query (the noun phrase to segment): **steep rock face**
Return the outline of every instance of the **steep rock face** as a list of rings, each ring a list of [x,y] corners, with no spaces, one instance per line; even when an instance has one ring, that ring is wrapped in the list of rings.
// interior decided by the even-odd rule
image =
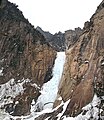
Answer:
[[[65,43],[65,37],[64,33],[60,32],[54,34],[54,35],[49,32],[47,32],[43,31],[40,27],[35,28],[41,33],[42,33],[44,37],[45,37],[47,42],[52,46],[52,48],[59,52],[60,51],[65,51],[66,48]]]
[[[53,46],[55,50],[60,51],[65,51],[66,48],[65,43],[65,38],[64,33],[61,32],[55,33],[52,38],[49,42],[51,45],[55,45]]]
[[[82,107],[83,107],[92,101],[94,94],[98,94],[96,95],[101,98],[103,95],[104,97],[104,33],[104,1],[103,1],[98,8],[96,12],[92,17],[90,20],[90,22],[86,22],[85,25],[83,34],[81,35],[75,45],[70,48],[70,49],[66,51],[66,62],[64,68],[64,70],[61,81],[59,86],[58,97],[61,96],[64,102],[70,99],[70,101],[64,114],[65,115],[75,116],[79,114],[81,111]],[[57,98],[53,106],[56,106],[61,103],[60,102]],[[103,110],[104,112],[104,107]]]
[[[47,42],[51,40],[53,36],[53,34],[51,34],[51,33],[47,31],[43,31],[42,28],[41,29],[38,25],[36,28],[36,30],[37,30],[46,38]]]
[[[68,49],[76,43],[79,38],[79,37],[83,32],[83,30],[79,27],[77,28],[74,29],[76,30],[69,30],[65,31],[65,43],[66,49]]]
[[[79,27],[74,29],[76,30],[69,30],[65,31],[65,33],[60,32],[56,33],[53,35],[49,32],[47,32],[43,31],[40,27],[35,28],[41,33],[42,33],[42,34],[46,39],[46,40],[53,48],[54,49],[57,51],[65,51],[65,50],[70,48],[70,47],[76,43],[79,37],[83,32],[83,31],[84,30]]]
[[[29,113],[30,109],[30,105],[33,98],[36,100],[38,97],[40,93],[39,92],[40,88],[43,84],[43,83],[48,81],[52,76],[51,71],[52,73],[52,69],[56,55],[56,51],[47,43],[43,35],[32,26],[23,16],[21,11],[19,11],[15,5],[11,3],[6,0],[2,0],[1,2],[0,9],[0,88],[3,88],[3,85],[7,85],[10,80],[12,80],[13,81],[9,83],[12,88],[17,85],[15,84],[19,84],[21,83],[23,88],[22,92],[20,91],[17,95],[12,97],[7,94],[6,94],[9,88],[5,89],[4,96],[2,93],[1,96],[0,103],[2,103],[4,98],[8,100],[8,99],[12,98],[13,103],[12,104],[8,104],[4,102],[5,104],[3,105],[10,114],[11,111],[13,115],[25,115]],[[15,104],[16,101],[18,101],[18,104]],[[0,91],[4,91],[2,90],[0,90]]]

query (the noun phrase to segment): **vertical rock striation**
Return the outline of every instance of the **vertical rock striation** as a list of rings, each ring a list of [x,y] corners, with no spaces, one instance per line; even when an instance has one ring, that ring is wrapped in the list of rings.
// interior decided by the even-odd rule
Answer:
[[[64,34],[65,38],[65,43],[66,49],[68,49],[76,43],[79,38],[79,37],[83,32],[83,28],[82,30],[79,26],[78,28],[75,28],[75,30],[69,30],[65,31],[65,36]]]
[[[14,116],[15,115],[25,115],[29,113],[30,109],[30,105],[33,98],[36,100],[38,97],[40,93],[39,92],[40,87],[35,87],[34,84],[36,84],[41,87],[43,83],[48,81],[52,77],[51,73],[54,62],[56,56],[56,52],[46,41],[42,34],[38,31],[26,20],[22,14],[22,12],[18,10],[17,6],[11,3],[6,0],[2,0],[0,6],[0,71],[1,69],[0,78],[0,84],[1,86],[7,83],[9,80],[14,79],[14,84],[20,83],[24,81],[25,81],[23,85],[23,91],[13,98],[13,103],[12,105],[14,110],[13,111],[11,110]],[[15,105],[15,109],[14,109],[14,105],[15,101],[19,101],[18,105]],[[11,109],[9,104],[6,108],[6,105],[4,105],[7,111],[9,110],[7,108]],[[4,97],[0,99],[8,99],[7,96],[1,96]],[[8,91],[6,88],[5,93]],[[26,81],[24,80],[29,79]]]
[[[102,1],[102,3],[98,7],[96,13],[91,17],[90,22],[86,22],[84,28],[83,34],[81,35],[80,36],[77,42],[66,51],[66,62],[64,66],[64,69],[61,81],[59,87],[58,96],[61,96],[64,102],[70,99],[70,101],[64,114],[65,115],[75,116],[79,114],[81,111],[82,107],[83,107],[92,101],[94,94],[98,94],[96,95],[101,98],[103,95],[104,97],[104,33],[104,1]],[[58,99],[57,99],[54,104],[54,106],[56,106],[60,103]]]

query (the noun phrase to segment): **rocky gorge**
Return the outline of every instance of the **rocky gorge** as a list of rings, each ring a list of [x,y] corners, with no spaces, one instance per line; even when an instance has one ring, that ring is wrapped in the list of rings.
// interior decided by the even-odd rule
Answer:
[[[89,21],[85,22],[83,30],[79,27],[74,30],[68,30],[64,33],[59,32],[53,35],[51,33],[43,31],[40,27],[35,28],[31,25],[27,19],[25,19],[21,11],[17,7],[17,6],[7,0],[1,0],[0,3],[0,111],[2,111],[0,115],[4,114],[3,111],[7,113],[8,119],[19,120],[25,119],[30,120],[69,120],[73,119],[80,120],[104,120],[104,33],[104,0],[101,3],[97,8],[96,12],[92,16]],[[31,115],[31,106],[33,99],[35,105],[38,99],[41,94],[41,89],[44,84],[49,82],[53,77],[53,69],[55,65],[55,60],[57,56],[57,52],[61,52],[59,51],[64,51],[66,55],[62,76],[59,83],[57,96],[53,104],[53,109],[50,111],[42,112],[38,107],[33,111],[42,113],[37,116]],[[29,116],[25,117],[21,118],[21,116]]]

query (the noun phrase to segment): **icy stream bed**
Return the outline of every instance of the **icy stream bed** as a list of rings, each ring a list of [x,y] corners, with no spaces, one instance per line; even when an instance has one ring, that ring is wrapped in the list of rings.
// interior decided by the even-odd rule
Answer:
[[[41,94],[40,97],[39,97],[37,102],[39,105],[39,106],[42,110],[48,108],[52,108],[53,104],[53,102],[54,102],[57,95],[58,90],[58,86],[61,78],[64,64],[65,60],[65,52],[58,52],[57,55],[57,59],[56,57],[55,64],[53,70],[53,76],[51,80],[44,84],[41,91],[40,90]]]

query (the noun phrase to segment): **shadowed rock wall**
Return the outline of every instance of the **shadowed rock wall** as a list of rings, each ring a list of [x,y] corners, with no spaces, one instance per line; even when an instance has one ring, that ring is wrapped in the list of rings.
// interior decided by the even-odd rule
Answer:
[[[2,70],[2,74],[0,76],[0,83],[1,85],[7,83],[10,79],[14,79],[15,83],[21,82],[26,79],[29,79],[29,81],[25,83],[24,82],[23,89],[24,87],[24,92],[19,94],[16,98],[13,98],[14,102],[12,106],[14,105],[15,101],[19,101],[18,107],[15,107],[14,113],[12,114],[17,115],[24,115],[30,112],[30,104],[33,98],[36,100],[38,97],[40,93],[39,92],[40,88],[39,90],[31,85],[35,83],[41,88],[41,87],[45,81],[46,83],[52,76],[52,70],[56,56],[56,52],[46,41],[43,35],[38,31],[29,23],[27,19],[24,18],[21,11],[18,10],[17,6],[11,3],[6,0],[5,0],[1,2],[0,9],[0,70]],[[9,104],[8,107],[9,109]]]
[[[84,31],[83,34],[79,37],[78,41],[70,48],[66,52],[66,60],[62,77],[59,87],[58,96],[61,96],[64,102],[70,99],[70,102],[64,114],[67,115],[74,116],[78,115],[81,111],[82,107],[83,107],[92,101],[93,95],[96,93],[99,97],[104,96],[104,51],[104,6],[103,7],[104,2],[104,1],[103,1],[98,8],[96,12],[92,17],[90,20],[90,22],[86,22],[84,27]],[[54,106],[57,106],[60,102],[57,100],[56,99]]]

